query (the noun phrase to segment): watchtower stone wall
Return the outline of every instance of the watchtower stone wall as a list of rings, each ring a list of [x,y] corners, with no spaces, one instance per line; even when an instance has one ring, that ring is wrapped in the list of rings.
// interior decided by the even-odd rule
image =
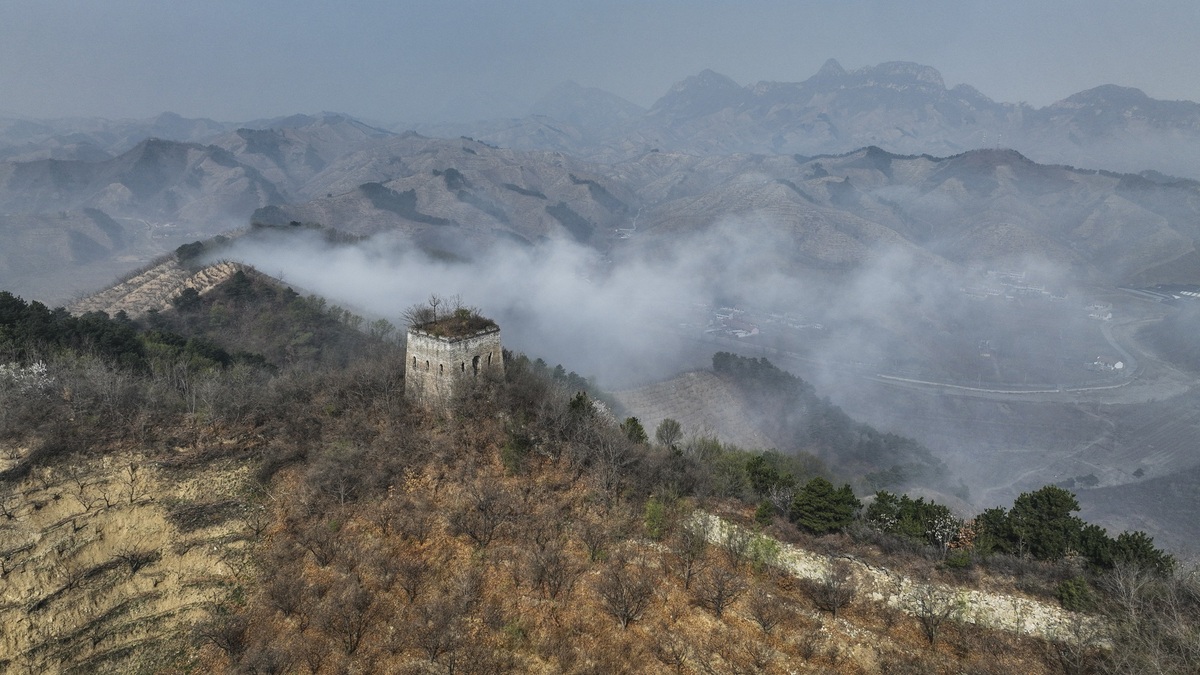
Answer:
[[[410,328],[407,334],[405,393],[407,398],[431,409],[447,409],[458,386],[472,383],[479,378],[487,376],[503,376],[504,368],[499,328],[494,325],[465,335],[444,336],[434,334],[420,328]]]

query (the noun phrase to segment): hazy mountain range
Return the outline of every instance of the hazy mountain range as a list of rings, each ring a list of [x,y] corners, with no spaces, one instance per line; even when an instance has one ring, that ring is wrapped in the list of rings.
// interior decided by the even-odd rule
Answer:
[[[567,85],[558,88],[536,104],[531,117],[466,125],[418,127],[429,135],[466,135],[509,147],[555,149],[607,160],[626,158],[651,148],[699,154],[757,153],[772,154],[838,154],[873,144],[894,153],[950,155],[977,148],[1013,148],[1037,161],[1132,172],[1150,169],[1200,179],[1200,164],[1195,160],[1200,144],[1200,103],[1153,100],[1137,89],[1108,85],[1080,92],[1043,108],[994,101],[967,84],[947,88],[938,70],[914,63],[894,62],[847,72],[832,58],[817,74],[800,83],[764,82],[743,86],[709,69],[679,82],[647,110],[599,90]]]
[[[744,87],[709,70],[687,78],[646,110],[601,90],[564,83],[536,104],[538,115],[465,127],[423,127],[421,133],[392,131],[340,114],[298,115],[234,125],[167,114],[141,121],[0,119],[0,230],[8,243],[0,255],[0,285],[31,297],[63,301],[184,242],[262,222],[315,222],[361,234],[395,230],[412,235],[427,248],[463,254],[498,239],[531,243],[562,235],[606,252],[669,246],[672,237],[737,219],[788,240],[775,261],[785,269],[849,270],[884,249],[897,247],[946,265],[997,264],[1033,255],[1064,267],[1083,280],[1107,283],[1195,281],[1200,275],[1194,244],[1199,236],[1200,184],[1166,174],[1200,175],[1189,167],[1200,153],[1200,104],[1151,100],[1135,90],[1109,86],[1082,92],[1043,109],[994,102],[965,84],[947,90],[937,70],[898,62],[848,72],[833,61],[802,83],[761,83]],[[1137,175],[1040,164],[1035,160],[1124,169],[1147,169]]]

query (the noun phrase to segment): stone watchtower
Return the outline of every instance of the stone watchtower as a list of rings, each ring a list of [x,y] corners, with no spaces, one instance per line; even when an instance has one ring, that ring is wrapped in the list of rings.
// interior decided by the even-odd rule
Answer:
[[[450,316],[411,327],[407,334],[405,397],[430,409],[447,409],[458,386],[488,375],[503,375],[504,369],[499,326],[493,321],[466,310],[459,310]]]

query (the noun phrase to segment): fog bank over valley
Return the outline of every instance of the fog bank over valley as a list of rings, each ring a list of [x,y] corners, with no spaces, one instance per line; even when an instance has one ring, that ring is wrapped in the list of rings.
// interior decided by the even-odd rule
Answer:
[[[707,367],[714,350],[763,357],[807,379],[856,417],[918,439],[946,461],[978,507],[999,504],[1048,482],[1072,486],[1086,507],[1104,513],[1103,504],[1089,505],[1089,490],[1163,481],[1195,466],[1195,456],[1177,444],[1189,438],[1192,416],[1172,413],[1189,404],[1192,377],[1148,349],[1154,338],[1138,331],[1162,317],[1162,305],[1076,283],[1051,263],[1028,257],[1003,270],[936,265],[902,247],[885,249],[851,272],[786,274],[772,261],[784,246],[763,219],[728,219],[714,228],[675,240],[667,253],[653,247],[631,249],[615,258],[561,238],[534,247],[500,242],[462,256],[444,251],[431,254],[401,235],[383,233],[352,243],[331,244],[323,232],[301,228],[260,228],[215,255],[243,262],[346,307],[397,323],[404,308],[426,301],[430,293],[458,297],[501,323],[505,346],[596,379],[602,388],[623,389],[669,378],[680,371]],[[1188,523],[1160,521],[1152,509],[1132,520],[1108,513],[1109,522],[1155,532],[1172,546],[1187,548]],[[1143,414],[1164,419],[1158,428],[1144,427]]]

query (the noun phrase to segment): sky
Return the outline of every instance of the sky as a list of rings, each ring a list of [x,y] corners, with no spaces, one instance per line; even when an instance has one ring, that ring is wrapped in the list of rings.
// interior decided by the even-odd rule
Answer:
[[[1154,98],[1200,100],[1200,4],[1192,0],[1006,0],[864,0],[719,1],[715,0],[503,0],[252,0],[202,0],[184,3],[155,0],[0,0],[0,114],[45,118],[75,116],[145,118],[166,111],[229,122],[329,110],[387,123],[457,121],[519,115],[552,87],[568,79],[612,92],[648,107],[674,83],[709,67],[744,85],[763,80],[802,82],[833,57],[849,70],[888,61],[913,61],[939,69],[948,86],[967,82],[995,100],[1045,105],[1087,88],[1109,83],[1140,88]]]

